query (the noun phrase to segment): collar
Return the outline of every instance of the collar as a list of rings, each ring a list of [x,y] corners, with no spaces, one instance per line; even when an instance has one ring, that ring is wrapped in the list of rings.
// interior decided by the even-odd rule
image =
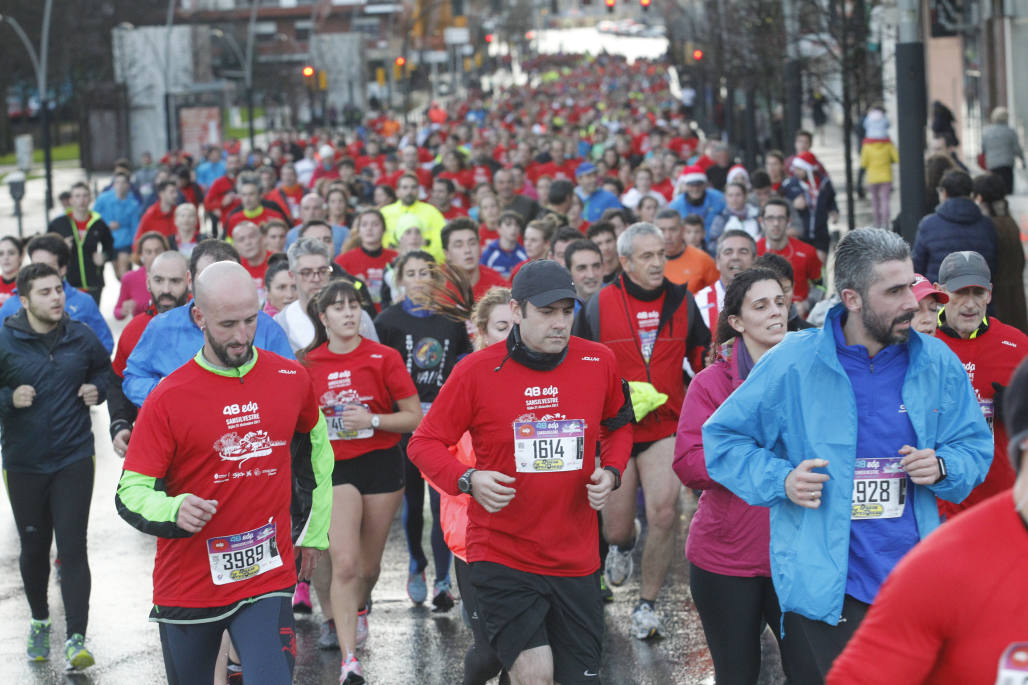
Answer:
[[[520,324],[514,324],[506,340],[507,354],[494,371],[499,371],[508,359],[512,359],[522,365],[537,371],[549,371],[554,369],[563,362],[568,351],[568,347],[557,353],[539,353],[531,350],[524,344],[520,334]]]
[[[264,209],[263,205],[259,205],[256,209],[252,210],[248,210],[242,207],[242,212],[247,218],[252,219],[259,217],[263,213]]]
[[[194,356],[194,360],[200,367],[209,372],[219,376],[231,378],[241,378],[250,372],[256,364],[258,359],[258,352],[257,348],[252,346],[252,357],[245,363],[239,367],[228,369],[213,366],[204,356],[202,347]]]
[[[666,286],[668,282],[666,278],[659,288],[652,290],[648,290],[643,288],[630,279],[626,274],[622,273],[620,279],[626,293],[635,299],[648,302],[655,301],[665,294]]]
[[[962,337],[953,328],[946,323],[945,307],[939,309],[938,318],[938,324],[940,331],[952,338],[960,339]],[[973,340],[987,332],[991,326],[989,320],[986,315],[975,331],[973,331],[969,337],[970,340]]]
[[[420,304],[414,302],[407,296],[401,303],[403,310],[407,313],[418,318],[427,318],[431,316],[433,312],[429,309]]]

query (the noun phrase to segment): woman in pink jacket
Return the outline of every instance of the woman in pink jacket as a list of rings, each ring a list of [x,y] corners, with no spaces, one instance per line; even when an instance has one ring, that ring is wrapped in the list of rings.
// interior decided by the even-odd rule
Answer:
[[[706,469],[701,431],[702,425],[744,380],[760,357],[785,337],[789,306],[775,273],[764,269],[750,269],[737,275],[727,290],[712,349],[715,360],[691,381],[680,415],[673,468],[687,488],[703,491],[690,527],[685,549],[690,565],[690,589],[702,623],[715,668],[716,685],[757,683],[761,660],[761,634],[766,623],[780,637],[781,610],[772,584],[769,560],[769,509],[751,506],[709,477]],[[779,638],[783,666],[789,683],[808,682],[792,667],[798,660],[789,658],[790,645]]]

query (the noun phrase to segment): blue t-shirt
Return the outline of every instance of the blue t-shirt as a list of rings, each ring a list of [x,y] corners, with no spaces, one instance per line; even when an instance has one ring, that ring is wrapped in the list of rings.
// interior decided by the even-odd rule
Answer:
[[[595,189],[593,193],[589,195],[585,194],[581,187],[577,187],[575,192],[582,201],[584,206],[582,213],[582,217],[590,223],[599,221],[603,213],[608,209],[619,209],[623,208],[621,203],[617,196],[610,192],[601,188]]]
[[[481,256],[480,263],[498,272],[505,278],[509,280],[513,269],[519,264],[528,259],[527,253],[523,247],[518,243],[511,252],[503,250],[497,238],[488,243]]]
[[[833,320],[838,359],[850,380],[855,396],[858,421],[857,432],[857,471],[866,465],[886,470],[890,460],[903,457],[897,451],[904,445],[917,446],[917,437],[906,412],[901,393],[909,362],[909,350],[906,344],[889,345],[871,359],[864,345],[846,345],[840,317]],[[899,561],[920,539],[913,503],[916,489],[908,475],[901,478],[887,479],[892,489],[905,488],[904,507],[901,517],[851,520],[849,556],[846,589],[847,594],[864,603],[873,603],[882,583]],[[874,486],[865,482],[869,493]]]

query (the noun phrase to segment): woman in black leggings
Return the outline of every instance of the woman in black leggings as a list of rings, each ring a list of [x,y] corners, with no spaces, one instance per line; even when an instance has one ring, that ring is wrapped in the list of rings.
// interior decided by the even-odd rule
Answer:
[[[766,624],[778,638],[783,666],[789,683],[819,682],[820,677],[797,672],[806,661],[792,655],[804,643],[793,638],[781,640],[779,603],[770,576],[769,547],[769,517],[767,508],[750,506],[709,477],[705,466],[701,426],[745,379],[758,359],[786,335],[789,306],[776,273],[763,269],[751,269],[738,274],[728,288],[718,322],[711,363],[691,382],[683,405],[676,439],[674,469],[687,488],[702,490],[697,510],[692,520],[686,545],[686,554],[690,562],[690,589],[700,617],[714,664],[716,685],[752,685],[757,682],[761,661],[761,636]]]

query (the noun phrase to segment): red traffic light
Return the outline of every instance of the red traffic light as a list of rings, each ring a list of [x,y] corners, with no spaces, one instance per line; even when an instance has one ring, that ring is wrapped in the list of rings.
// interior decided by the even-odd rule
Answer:
[[[494,39],[494,35],[491,33],[487,33],[484,38],[485,42],[488,43],[492,43]]]
[[[693,60],[696,61],[702,61],[704,54],[701,49],[695,49],[692,54]]]
[[[308,65],[303,67],[302,72],[303,76],[309,78],[314,76],[315,70],[313,66]]]
[[[644,11],[649,9],[650,5],[651,7],[652,0],[639,0],[641,6]]]
[[[395,58],[395,64],[397,67],[401,67],[405,65],[406,61],[406,60],[403,56],[399,56]]]

